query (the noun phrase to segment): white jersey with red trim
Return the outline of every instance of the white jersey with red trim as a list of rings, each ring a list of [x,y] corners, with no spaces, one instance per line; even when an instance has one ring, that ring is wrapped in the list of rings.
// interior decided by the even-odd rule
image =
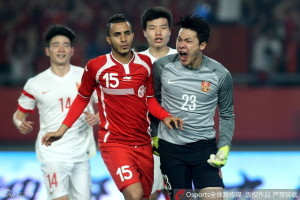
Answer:
[[[148,118],[148,112],[147,97],[154,96],[153,86],[152,67],[151,60],[147,56],[135,53],[132,59],[128,64],[123,64],[119,62],[110,54],[100,56],[89,61],[85,69],[82,81],[82,85],[79,89],[79,94],[85,98],[89,98],[96,87],[99,100],[98,106],[100,118],[100,129],[98,139],[101,145],[102,142],[109,143],[117,143],[131,145],[142,145],[151,143],[149,128],[150,122]]]
[[[67,113],[73,101],[78,93],[78,89],[80,85],[82,76],[84,70],[83,68],[71,65],[70,70],[64,77],[60,77],[54,74],[50,68],[32,78],[29,79],[25,85],[22,93],[18,100],[18,109],[23,112],[27,113],[32,112],[35,108],[37,106],[39,113],[39,118],[40,128],[36,142],[36,150],[38,159],[42,162],[56,161],[73,162],[78,162],[86,160],[95,154],[96,150],[93,132],[93,128],[86,123],[85,118],[85,114],[82,114],[78,120],[74,124],[65,134],[61,139],[53,143],[51,146],[47,147],[40,142],[45,133],[55,131],[59,128]],[[84,110],[89,112],[94,113],[91,102]]]
[[[152,63],[154,63],[154,61],[155,61],[159,58],[156,58],[150,54],[149,49],[149,47],[147,50],[139,52],[140,53],[146,55],[150,57]],[[177,50],[169,47],[169,51],[165,56],[177,53]]]

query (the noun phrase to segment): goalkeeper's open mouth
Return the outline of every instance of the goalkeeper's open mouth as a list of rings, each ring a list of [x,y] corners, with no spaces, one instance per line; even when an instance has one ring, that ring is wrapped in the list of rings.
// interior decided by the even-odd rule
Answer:
[[[188,53],[184,51],[180,51],[178,52],[180,59],[180,60],[183,64],[184,63],[187,61],[188,57]]]

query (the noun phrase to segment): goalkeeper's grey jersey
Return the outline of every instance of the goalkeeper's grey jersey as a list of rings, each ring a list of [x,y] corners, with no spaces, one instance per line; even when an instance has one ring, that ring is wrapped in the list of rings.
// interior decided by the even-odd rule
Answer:
[[[202,54],[202,62],[201,66],[195,69],[191,69],[183,66],[180,62],[178,54],[174,54],[159,59],[154,62],[153,71],[155,94],[164,109],[174,116],[184,119],[184,130],[180,130],[175,128],[173,130],[169,129],[162,123],[160,123],[158,132],[159,138],[174,144],[182,145],[202,140],[214,139],[216,136],[216,132],[214,128],[214,118],[216,107],[219,106],[220,126],[220,139],[218,145],[220,147],[231,144],[234,128],[233,95],[233,87],[232,78],[229,72],[223,65],[212,59]]]

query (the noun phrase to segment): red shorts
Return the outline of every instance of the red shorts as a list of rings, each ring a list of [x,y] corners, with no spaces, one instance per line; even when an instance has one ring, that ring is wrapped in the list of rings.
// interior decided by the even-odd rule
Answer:
[[[121,192],[127,187],[137,182],[141,182],[143,189],[144,198],[148,198],[151,192],[153,181],[153,175],[154,167],[153,161],[152,148],[151,144],[140,146],[132,146],[120,144],[110,143],[100,143],[99,147],[103,160],[107,167],[114,181],[118,188]]]

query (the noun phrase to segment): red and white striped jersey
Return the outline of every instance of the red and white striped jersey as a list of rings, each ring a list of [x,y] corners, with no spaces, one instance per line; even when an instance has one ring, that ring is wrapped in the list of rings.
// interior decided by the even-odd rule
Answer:
[[[142,145],[151,143],[149,128],[150,122],[148,118],[148,112],[147,97],[154,97],[152,70],[151,60],[145,55],[134,53],[132,60],[127,64],[123,64],[119,62],[110,54],[100,56],[89,61],[85,69],[81,86],[79,89],[79,95],[84,98],[89,98],[94,90],[96,89],[98,97],[98,101],[100,120],[100,129],[98,139],[101,145],[102,142],[109,143],[118,143],[130,145]]]

